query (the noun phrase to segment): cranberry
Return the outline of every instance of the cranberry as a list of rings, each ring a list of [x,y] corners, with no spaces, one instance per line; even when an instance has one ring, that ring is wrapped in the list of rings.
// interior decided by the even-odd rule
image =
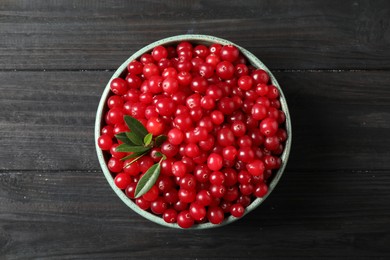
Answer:
[[[207,217],[209,221],[213,224],[220,224],[224,219],[224,214],[223,210],[219,207],[210,207],[207,212]]]
[[[177,224],[182,228],[189,228],[194,225],[194,220],[191,216],[189,211],[187,210],[182,210],[177,216]]]

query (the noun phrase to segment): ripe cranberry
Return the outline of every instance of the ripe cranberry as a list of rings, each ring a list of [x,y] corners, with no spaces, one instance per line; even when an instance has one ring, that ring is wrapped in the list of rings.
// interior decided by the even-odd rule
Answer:
[[[173,94],[177,92],[179,88],[179,83],[177,79],[173,77],[167,77],[162,83],[162,87],[163,91],[169,94]]]
[[[178,194],[180,201],[187,203],[191,203],[191,202],[195,201],[196,197],[196,191],[191,189],[192,190],[184,189],[180,188],[178,192]]]
[[[238,151],[238,153],[237,158],[242,161],[246,163],[249,163],[253,161],[254,157],[254,153],[251,147],[241,147]]]
[[[108,168],[111,172],[117,173],[121,172],[123,167],[123,163],[120,159],[113,157],[111,157],[108,162],[107,164]]]
[[[235,71],[234,67],[232,63],[228,61],[221,61],[223,62],[219,62],[216,66],[216,75],[225,80],[232,78],[232,75],[233,77]]]
[[[174,176],[179,177],[184,177],[187,171],[185,163],[184,163],[181,161],[176,161],[178,162],[174,162],[172,166],[172,172]]]
[[[174,204],[179,201],[178,192],[176,189],[177,188],[172,188],[172,189],[168,191],[163,194],[164,198],[165,201],[170,204]]]
[[[208,211],[207,212],[207,217],[209,221],[213,224],[221,224],[224,219],[224,211],[219,207],[209,207]]]
[[[233,145],[235,140],[233,132],[228,128],[222,128],[222,129],[218,131],[217,136],[217,141],[219,145],[224,146],[224,147]]]
[[[203,206],[209,206],[211,204],[212,200],[212,198],[210,192],[207,190],[201,190],[197,193],[196,198],[197,203],[198,203]]]
[[[158,197],[155,201],[151,202],[150,208],[153,213],[159,215],[163,214],[164,212],[168,207],[167,203],[166,203],[162,197]]]
[[[237,218],[239,218],[243,216],[245,212],[245,209],[243,205],[238,203],[231,205],[230,211],[231,215],[232,215]]]
[[[98,146],[103,150],[110,150],[111,147],[113,143],[112,141],[112,137],[107,134],[105,134],[101,135],[98,139]]]
[[[177,216],[177,224],[182,228],[188,228],[192,227],[194,223],[194,219],[191,216],[189,211],[187,210],[182,210]]]
[[[224,195],[226,191],[226,190],[225,186],[221,185],[214,185],[214,184],[210,186],[210,194],[214,197],[218,198],[222,198]]]
[[[150,190],[145,193],[142,197],[147,201],[151,202],[155,201],[158,197],[159,193],[158,189],[156,185],[153,185]]]
[[[263,119],[260,123],[260,130],[263,135],[267,136],[271,136],[275,135],[278,129],[278,125],[277,121],[273,118],[268,118],[270,117]]]
[[[177,219],[177,215],[178,215],[176,210],[172,209],[166,209],[163,214],[163,218],[165,222],[170,223],[176,223]]]
[[[253,72],[252,73],[251,75],[256,84],[262,83],[263,84],[267,84],[269,82],[269,78],[268,73],[261,69],[258,69]]]
[[[206,210],[204,206],[197,202],[194,202],[190,204],[190,206],[189,211],[192,218],[197,221],[202,221],[206,216]]]
[[[239,88],[241,88],[241,89],[246,91],[251,89],[253,84],[253,82],[252,77],[248,76],[249,75],[244,75],[239,78],[237,83]]]
[[[145,79],[149,79],[153,76],[157,76],[159,73],[159,68],[153,63],[147,63],[149,64],[145,64],[143,68],[143,75],[147,78]]]
[[[126,188],[125,193],[128,198],[134,199],[134,196],[137,184],[136,182],[131,182]]]
[[[264,165],[263,161],[259,160],[255,160],[250,163],[247,164],[246,167],[249,173],[254,176],[258,176],[262,175],[265,169],[265,165]]]
[[[231,129],[234,135],[234,136],[239,137],[243,136],[246,132],[246,128],[245,124],[241,121],[237,120],[238,121],[234,121],[231,126]]]
[[[113,93],[117,95],[124,95],[127,91],[127,84],[125,80],[121,78],[114,78],[110,83],[110,88]]]
[[[159,61],[162,59],[167,58],[168,56],[168,52],[164,46],[158,45],[160,46],[155,47],[152,52],[152,57],[153,55],[154,60]]]
[[[233,62],[238,58],[239,54],[239,50],[235,46],[231,45],[226,45],[221,48],[220,55],[221,59],[226,61]]]
[[[164,125],[161,119],[162,118],[156,117],[152,117],[147,121],[146,128],[148,132],[153,134],[153,136],[157,136],[163,133],[164,129]]]
[[[164,193],[167,192],[173,188],[175,184],[174,183],[174,182],[171,177],[160,175],[157,181],[157,186],[159,190],[160,191]]]
[[[267,185],[263,183],[260,183],[256,185],[254,189],[254,195],[259,198],[261,198],[265,196],[268,192],[268,187]]]
[[[211,153],[208,158],[207,161],[207,165],[210,170],[215,171],[219,171],[222,167],[223,159],[221,155],[215,153]]]
[[[135,200],[135,201],[138,207],[139,207],[144,210],[148,210],[150,207],[151,203],[148,201],[147,201],[141,197],[140,197]]]
[[[256,120],[260,120],[264,119],[267,115],[267,109],[264,105],[256,103],[256,104],[253,105],[251,111],[251,116]]]
[[[209,177],[210,183],[214,185],[220,185],[224,184],[225,177],[223,173],[218,171],[216,172],[212,172]]]
[[[143,71],[143,64],[140,62],[136,60],[134,60],[130,62],[127,67],[129,73],[137,75],[141,74]]]
[[[114,180],[115,184],[118,188],[123,190],[124,189],[129,185],[132,181],[130,177],[130,176],[123,172],[116,175]]]
[[[236,157],[237,153],[237,149],[233,146],[226,146],[228,147],[224,147],[223,150],[222,154],[224,159],[231,161],[233,161]]]

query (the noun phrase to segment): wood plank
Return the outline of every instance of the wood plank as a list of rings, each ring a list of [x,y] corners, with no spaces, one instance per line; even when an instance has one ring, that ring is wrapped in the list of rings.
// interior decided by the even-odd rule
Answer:
[[[0,70],[85,69],[115,69],[128,57],[143,46],[156,40],[173,35],[192,33],[213,35],[228,39],[250,50],[267,64],[271,69],[390,69],[390,29],[390,2],[384,0],[372,2],[363,0],[355,1],[241,1],[226,0],[210,1],[163,1],[165,2],[128,0],[114,1],[43,1],[14,0],[16,1],[0,1]]]
[[[175,258],[186,259],[218,257],[222,259],[241,258],[301,259],[305,257],[318,258],[363,259],[384,259],[390,257],[390,250],[388,246],[390,242],[390,207],[388,202],[390,198],[390,171],[355,172],[351,171],[328,171],[287,172],[274,192],[260,207],[246,216],[242,220],[218,229],[198,231],[178,231],[159,226],[144,219],[126,207],[110,189],[103,176],[99,171],[0,171],[0,257],[7,259],[33,258],[46,259],[68,259],[72,258],[90,259],[158,257],[162,259]]]
[[[360,72],[275,72],[286,94],[292,117],[293,131],[293,145],[288,168],[292,170],[303,169],[356,169],[361,170],[390,169],[389,152],[390,142],[390,90],[388,86],[390,79],[389,73],[380,71]],[[100,96],[112,72],[98,72],[0,72],[0,144],[0,169],[7,170],[98,170],[99,166],[95,152],[93,131],[95,115]]]

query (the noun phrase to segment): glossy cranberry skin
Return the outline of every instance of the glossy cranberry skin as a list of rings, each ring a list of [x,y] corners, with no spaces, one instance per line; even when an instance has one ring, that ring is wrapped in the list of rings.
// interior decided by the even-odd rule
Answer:
[[[139,207],[143,210],[148,210],[150,207],[151,203],[148,201],[147,201],[141,197],[140,197],[136,199],[135,200],[135,201],[138,207]]]
[[[203,206],[208,206],[210,205],[212,201],[212,197],[209,191],[207,190],[201,190],[197,193],[196,198],[196,202]]]
[[[234,76],[235,69],[232,63],[228,61],[221,61],[223,62],[219,62],[216,66],[216,75],[225,80],[232,78],[233,74]]]
[[[231,45],[226,45],[222,47],[220,51],[220,56],[222,60],[226,61],[233,62],[238,58],[239,54],[239,50],[235,46]]]
[[[246,128],[245,124],[241,121],[237,120],[231,124],[231,129],[234,135],[234,136],[239,137],[244,136],[246,132]]]
[[[163,214],[164,212],[168,207],[168,205],[162,197],[158,197],[157,199],[151,202],[150,208],[153,213],[159,215]]]
[[[152,117],[147,121],[146,128],[148,132],[153,134],[153,136],[157,136],[162,134],[164,130],[164,124],[161,118],[157,117]]]
[[[113,157],[111,157],[108,162],[107,164],[108,168],[111,172],[117,173],[121,172],[123,167],[123,163],[120,159]]]
[[[254,189],[254,195],[259,198],[261,198],[265,196],[268,192],[268,187],[267,185],[263,183],[260,183],[256,185]]]
[[[221,224],[224,219],[224,211],[219,207],[209,207],[208,211],[207,212],[207,217],[209,221],[213,224]]]
[[[261,69],[256,69],[251,75],[251,76],[256,84],[262,83],[263,84],[267,84],[269,82],[269,78],[268,73]]]
[[[258,176],[262,175],[265,169],[265,166],[262,160],[254,160],[246,165],[247,170],[250,174],[254,176]]]
[[[158,45],[160,46],[156,46],[152,51],[152,56],[156,61],[160,61],[160,60],[168,57],[168,52],[164,46]]]
[[[202,221],[206,216],[206,212],[207,214],[205,207],[201,204],[197,202],[194,202],[190,204],[189,211],[192,218],[196,221]]]
[[[207,161],[207,165],[210,170],[214,171],[218,171],[222,168],[223,160],[222,156],[216,153],[211,153],[208,158]]]
[[[130,176],[125,173],[122,172],[115,176],[114,182],[116,186],[120,189],[124,190],[132,181],[130,177]]]
[[[137,75],[141,74],[143,71],[143,64],[140,62],[136,60],[134,60],[130,62],[127,67],[129,73],[131,73]]]
[[[253,161],[255,155],[254,154],[253,150],[249,147],[241,147],[238,151],[238,153],[237,158],[242,161],[246,163],[249,163]]]
[[[99,145],[100,149],[105,150],[110,150],[111,147],[113,143],[112,138],[112,137],[107,134],[105,134],[101,135],[98,139],[98,147]]]
[[[277,121],[273,118],[270,118],[268,117],[266,118],[260,122],[260,130],[262,134],[268,137],[269,136],[271,136],[275,135],[278,129],[278,125]]]
[[[185,203],[190,203],[194,201],[195,201],[196,197],[196,191],[191,189],[192,190],[184,189],[180,188],[178,192],[179,200]]]
[[[245,212],[245,209],[243,205],[239,203],[238,203],[231,205],[230,211],[231,215],[235,216],[233,217],[239,218],[243,216]]]
[[[134,196],[137,184],[136,182],[133,182],[129,184],[126,188],[125,193],[128,198],[134,199]]]
[[[176,223],[177,219],[177,215],[178,215],[176,210],[172,209],[168,209],[166,210],[165,210],[163,214],[163,218],[166,223]]]
[[[194,224],[194,220],[191,216],[189,211],[187,210],[182,210],[177,216],[177,224],[182,228],[189,228],[193,226]]]
[[[218,131],[217,136],[217,140],[218,144],[224,147],[233,145],[235,140],[233,132],[228,128],[222,128],[222,129]]]
[[[224,114],[225,115],[232,115],[235,110],[235,104],[232,98],[227,97],[223,97],[218,103],[218,110]]]
[[[155,201],[158,197],[159,193],[159,191],[156,185],[153,185],[151,189],[142,196],[145,200],[151,202]]]
[[[121,78],[114,78],[110,83],[110,88],[113,93],[117,95],[123,95],[127,92],[128,86],[127,88],[127,84],[125,80]]]

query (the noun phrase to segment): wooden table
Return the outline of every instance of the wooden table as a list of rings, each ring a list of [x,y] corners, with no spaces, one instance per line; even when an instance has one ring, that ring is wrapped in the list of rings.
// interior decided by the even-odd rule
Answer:
[[[81,258],[85,259],[146,258],[182,259],[187,258],[229,258],[268,259],[291,258],[390,259],[390,1],[384,1],[135,1],[86,1],[2,0],[0,6],[0,259],[54,259]],[[171,230],[147,221],[126,207],[111,190],[100,169],[95,152],[93,131],[95,115],[100,96],[113,71],[129,56],[146,44],[165,37],[187,33],[208,34],[228,39],[248,49],[268,65],[279,81],[288,99],[293,125],[293,146],[288,167],[280,183],[264,204],[243,219],[223,228],[200,231]]]

